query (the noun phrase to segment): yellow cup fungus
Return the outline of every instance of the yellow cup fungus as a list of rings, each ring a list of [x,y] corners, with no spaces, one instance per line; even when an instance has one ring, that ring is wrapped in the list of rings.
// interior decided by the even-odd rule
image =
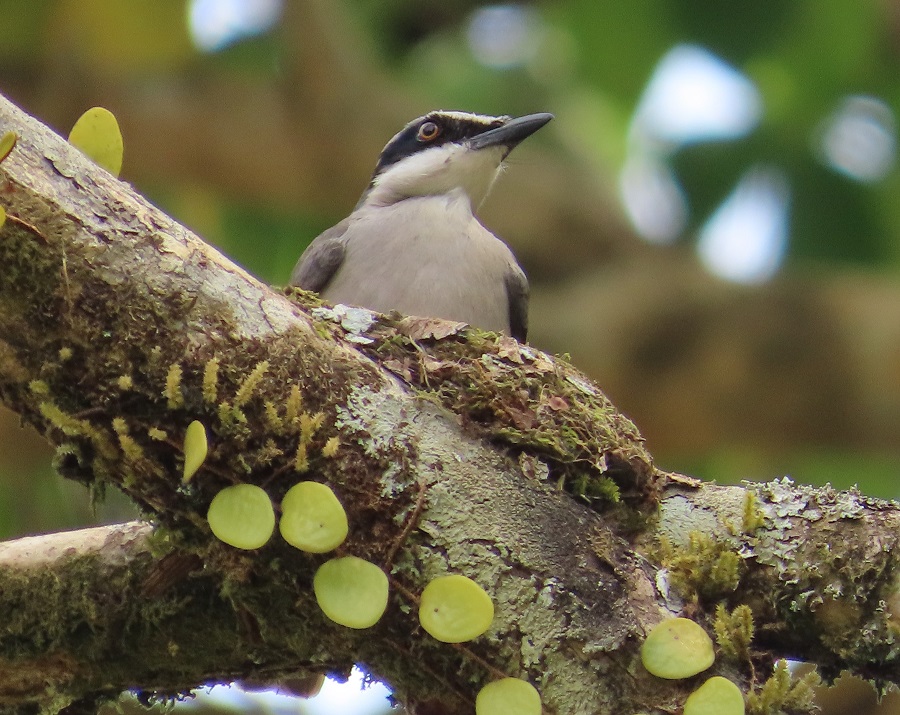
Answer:
[[[115,176],[119,174],[122,165],[124,148],[122,136],[115,116],[108,110],[102,107],[93,107],[79,117],[69,135],[68,141],[95,162]]]
[[[373,626],[381,617],[386,609],[389,589],[387,575],[376,565],[353,555],[329,560],[320,566],[316,572],[313,581],[314,592],[318,605],[327,617],[336,623],[350,628],[361,629]]]
[[[449,575],[434,579],[425,588],[420,599],[419,620],[424,629],[437,640],[448,643],[458,643],[474,639],[482,634],[490,627],[495,612],[490,596],[476,583],[467,577],[460,575]]]
[[[287,542],[296,548],[310,553],[325,553],[337,547],[345,540],[348,533],[348,522],[346,513],[334,493],[327,485],[310,481],[303,481],[293,486],[285,495],[281,504],[282,512],[279,524],[280,533]]]
[[[542,715],[541,699],[537,690],[529,682],[516,678],[504,678],[485,685],[479,692],[476,698],[476,715]]]
[[[693,676],[710,667],[714,660],[713,643],[704,629],[694,621],[686,618],[672,618],[659,623],[651,630],[641,649],[641,657],[645,668],[652,674],[658,677],[668,679],[680,679]]]
[[[213,498],[208,511],[207,520],[214,535],[223,542],[236,548],[250,550],[259,548],[267,542],[274,531],[275,521],[274,509],[267,493],[260,487],[249,484],[237,484],[223,489]]]
[[[184,455],[183,482],[187,482],[192,478],[204,461],[208,452],[208,442],[205,427],[200,421],[195,420],[189,424],[186,430],[184,442]]]
[[[710,678],[687,698],[683,711],[684,715],[745,715],[745,706],[743,696],[739,688],[729,680],[720,676],[715,676]]]

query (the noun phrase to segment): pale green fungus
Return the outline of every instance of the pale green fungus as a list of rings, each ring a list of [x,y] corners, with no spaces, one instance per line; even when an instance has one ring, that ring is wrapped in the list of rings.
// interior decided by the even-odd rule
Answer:
[[[16,144],[17,140],[17,134],[13,131],[6,131],[0,138],[0,163],[9,155]]]
[[[377,565],[357,557],[348,556],[329,560],[319,567],[314,576],[313,585],[315,595],[318,605],[327,617],[338,624],[355,629],[364,629],[372,626],[382,617],[387,605],[389,587],[387,576]]]
[[[293,486],[285,495],[282,501],[282,511],[279,528],[284,539],[295,548],[312,553],[325,553],[337,547],[345,540],[348,533],[348,522],[346,513],[334,493],[327,485],[310,481],[304,481]]]
[[[745,705],[743,696],[739,688],[729,680],[720,676],[713,676],[689,696],[685,702],[684,715],[745,715]]]
[[[208,442],[205,427],[200,421],[195,420],[189,424],[186,430],[183,449],[184,453],[183,482],[187,483],[192,478],[204,461],[208,453]]]
[[[494,609],[490,596],[474,581],[462,575],[449,575],[434,579],[425,588],[421,597],[419,611],[419,620],[424,629],[437,640],[448,643],[458,643],[474,639],[484,633],[492,624]]]
[[[713,643],[706,631],[697,623],[687,618],[672,618],[660,623],[651,630],[641,649],[641,657],[645,668],[652,674],[658,677],[668,679],[679,679],[691,677],[709,668],[714,660]]]
[[[115,176],[119,175],[123,159],[123,140],[116,117],[108,110],[102,107],[93,107],[85,112],[76,122],[69,135],[68,141],[95,162]]]
[[[479,692],[476,698],[476,715],[541,715],[541,699],[537,690],[529,682],[516,678],[504,678],[485,685]]]
[[[223,489],[213,499],[208,510],[207,519],[213,534],[223,542],[236,548],[250,550],[259,548],[267,542],[274,531],[275,521],[274,509],[266,492],[258,486],[247,484],[238,484]]]

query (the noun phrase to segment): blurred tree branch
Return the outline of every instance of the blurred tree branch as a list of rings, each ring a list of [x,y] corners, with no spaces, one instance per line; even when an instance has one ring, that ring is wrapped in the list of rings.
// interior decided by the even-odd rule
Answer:
[[[743,488],[705,485],[656,470],[636,431],[587,380],[563,362],[511,341],[428,321],[362,318],[295,304],[249,276],[5,100],[0,100],[0,127],[17,131],[20,143],[0,167],[2,202],[9,216],[0,236],[0,398],[57,445],[57,467],[63,475],[102,489],[107,483],[121,489],[153,516],[155,530],[139,523],[7,543],[0,551],[0,595],[7,624],[0,638],[0,704],[28,713],[36,702],[51,709],[129,688],[175,693],[212,680],[274,681],[303,671],[345,672],[356,661],[387,681],[415,713],[470,713],[477,686],[502,673],[527,678],[541,689],[547,711],[570,714],[677,708],[696,683],[661,681],[642,670],[637,653],[646,631],[672,610],[685,609],[711,629],[715,603],[751,606],[758,636],[746,661],[719,658],[714,669],[748,688],[759,687],[776,657],[791,656],[897,683],[893,639],[897,590],[898,509],[857,495],[779,483]],[[353,632],[328,622],[315,607],[309,582],[320,559],[293,550],[277,538],[259,552],[238,552],[213,540],[203,518],[212,496],[225,485],[246,481],[263,484],[275,500],[297,479],[296,436],[282,424],[293,385],[308,416],[323,412],[324,425],[309,454],[312,475],[334,484],[351,518],[351,536],[344,549],[388,569],[394,586],[388,613],[372,631]],[[415,596],[430,578],[450,571],[467,573],[490,590],[498,610],[490,635],[459,648],[436,643],[416,625]],[[213,439],[210,457],[188,486],[180,483],[181,437],[191,419],[203,420]],[[587,485],[615,481],[623,501],[596,511],[557,487],[585,491]],[[340,437],[339,458],[327,459],[314,449],[328,436]]]

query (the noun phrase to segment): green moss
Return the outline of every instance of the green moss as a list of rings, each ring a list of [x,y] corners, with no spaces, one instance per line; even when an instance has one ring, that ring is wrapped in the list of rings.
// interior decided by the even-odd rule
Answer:
[[[144,452],[140,444],[133,439],[129,433],[127,423],[123,417],[115,417],[112,423],[113,430],[118,438],[120,448],[126,460],[134,462],[141,461],[144,457]]]
[[[726,539],[721,539],[693,530],[689,535],[688,544],[683,548],[677,548],[663,538],[660,545],[660,560],[662,565],[668,569],[670,582],[674,589],[685,599],[713,601],[733,593],[737,588],[745,567],[734,545]]]
[[[163,394],[166,398],[169,409],[176,409],[184,406],[184,398],[181,385],[182,379],[182,368],[180,364],[174,363],[169,366],[166,378]]]
[[[217,403],[219,361],[218,357],[214,356],[205,363],[202,384],[202,394],[205,402],[211,405]]]
[[[295,424],[299,418],[303,405],[302,394],[298,385],[292,384],[285,402],[285,420],[291,424]]]
[[[45,380],[33,380],[29,382],[29,388],[32,393],[37,396],[46,396],[49,394],[50,390],[49,386]]]
[[[91,426],[87,421],[76,418],[68,414],[52,402],[42,402],[39,406],[40,413],[50,424],[53,427],[59,430],[64,434],[71,437],[78,436],[87,436],[91,430]]]
[[[814,670],[799,678],[793,677],[786,661],[780,660],[776,665],[772,676],[759,688],[755,688],[746,696],[747,715],[781,715],[785,713],[800,715],[816,712],[815,691],[821,684],[821,678]]]
[[[119,390],[123,391],[127,391],[132,389],[134,385],[133,378],[129,375],[121,375],[117,378],[115,383]]]
[[[340,438],[337,436],[332,436],[326,440],[321,452],[323,457],[327,458],[331,458],[335,457],[340,446]]]
[[[302,439],[298,444],[295,452],[293,466],[294,470],[299,474],[305,474],[309,469],[309,457],[306,443]]]
[[[752,610],[746,605],[740,605],[730,612],[721,603],[716,606],[716,615],[713,628],[716,635],[717,643],[724,657],[749,662],[750,658],[749,648],[754,634],[754,627]]]
[[[233,403],[235,408],[240,408],[246,405],[257,389],[260,382],[269,368],[269,362],[265,360],[258,362],[250,373],[248,373],[239,386],[234,398]]]
[[[266,401],[264,404],[265,415],[268,426],[271,430],[277,434],[283,434],[285,425],[284,421],[279,414],[278,409],[272,401]]]
[[[743,533],[747,535],[752,535],[765,524],[765,515],[760,507],[758,498],[752,490],[746,490],[743,511],[742,527]]]
[[[464,425],[482,436],[507,444],[514,452],[537,453],[551,469],[546,478],[599,509],[606,509],[619,502],[651,512],[655,506],[659,476],[635,426],[615,409],[603,393],[561,358],[550,358],[507,337],[468,328],[440,340],[417,338],[415,321],[385,318],[366,334],[376,342],[361,349],[392,365],[392,370],[428,399],[436,399],[463,417]],[[417,339],[430,344],[427,355],[418,346]]]

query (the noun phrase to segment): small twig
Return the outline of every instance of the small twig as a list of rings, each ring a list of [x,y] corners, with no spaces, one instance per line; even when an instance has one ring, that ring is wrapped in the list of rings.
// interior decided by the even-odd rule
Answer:
[[[414,508],[412,513],[406,521],[402,531],[394,541],[385,559],[383,568],[388,573],[398,551],[408,537],[412,530],[417,525],[422,512],[424,508],[425,498],[427,490],[423,480],[419,480],[418,485],[419,490]]]

